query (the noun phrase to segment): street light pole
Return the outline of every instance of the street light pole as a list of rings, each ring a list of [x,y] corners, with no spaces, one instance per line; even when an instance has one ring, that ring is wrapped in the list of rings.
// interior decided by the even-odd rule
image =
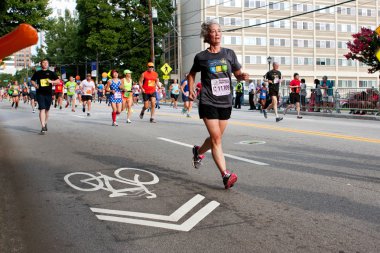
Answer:
[[[148,1],[149,5],[149,19],[150,27],[151,43],[150,53],[151,55],[151,62],[153,62],[155,64],[154,46],[154,37],[153,22],[152,11],[152,7],[151,0]]]
[[[272,62],[272,57],[270,56],[269,55],[267,59],[268,65],[268,69],[269,67],[268,71],[270,71],[270,66]]]

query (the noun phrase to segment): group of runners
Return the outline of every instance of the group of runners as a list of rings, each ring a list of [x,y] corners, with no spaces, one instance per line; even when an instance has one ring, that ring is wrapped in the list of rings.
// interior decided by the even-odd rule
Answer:
[[[209,135],[200,146],[194,145],[192,152],[192,164],[194,168],[200,168],[206,153],[210,149],[214,161],[220,172],[225,189],[231,188],[237,182],[238,178],[231,168],[227,168],[222,147],[222,138],[232,111],[232,73],[238,81],[249,81],[249,74],[242,71],[236,55],[233,50],[221,47],[222,36],[220,24],[211,20],[202,24],[201,35],[205,43],[210,45],[207,49],[197,54],[194,59],[194,63],[190,71],[180,83],[174,82],[169,88],[173,105],[176,109],[178,97],[181,91],[184,104],[183,112],[189,114],[194,100],[199,99],[198,111],[199,116],[203,121]],[[83,112],[87,112],[87,116],[91,115],[91,104],[97,91],[100,104],[104,96],[112,109],[111,114],[112,126],[118,126],[117,119],[122,111],[127,111],[127,123],[131,123],[132,105],[137,102],[140,92],[143,100],[143,106],[138,117],[143,119],[148,109],[150,110],[149,123],[156,123],[155,112],[158,92],[162,88],[153,62],[147,63],[147,70],[141,74],[137,85],[133,83],[130,70],[125,70],[122,75],[116,70],[111,70],[111,77],[106,84],[100,84],[96,86],[89,73],[78,85],[72,76],[66,84],[52,71],[48,69],[49,62],[45,59],[41,61],[42,69],[34,73],[31,79],[30,91],[35,91],[39,112],[39,116],[41,127],[41,134],[45,134],[48,130],[47,125],[49,117],[49,111],[52,104],[62,109],[62,100],[66,99],[66,108],[71,104],[74,112],[76,107],[76,99],[81,99]],[[274,69],[266,74],[269,85],[269,94],[272,98],[272,104],[263,111],[265,116],[270,108],[275,109],[276,121],[282,120],[277,113],[276,98],[278,94],[278,87],[281,76],[274,63]],[[23,90],[16,83],[13,88],[12,97]],[[195,79],[197,72],[201,72],[201,82],[195,85]],[[15,99],[14,103],[19,102]]]

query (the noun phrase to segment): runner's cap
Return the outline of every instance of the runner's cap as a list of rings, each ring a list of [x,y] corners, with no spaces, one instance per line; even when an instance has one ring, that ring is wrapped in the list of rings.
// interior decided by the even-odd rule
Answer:
[[[148,62],[147,66],[150,67],[154,67],[154,63],[152,62]]]
[[[131,74],[133,72],[128,69],[126,71],[125,69],[123,73],[126,74]]]

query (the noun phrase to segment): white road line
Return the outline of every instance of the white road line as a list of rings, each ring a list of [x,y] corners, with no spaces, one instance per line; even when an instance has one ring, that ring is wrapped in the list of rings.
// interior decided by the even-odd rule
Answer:
[[[74,115],[72,115],[72,116],[80,118],[88,118],[86,116]]]
[[[242,157],[237,156],[224,153],[224,156],[227,157],[237,160],[258,165],[260,165],[264,166],[269,165],[269,164],[258,161],[253,160],[244,158]],[[194,146],[189,144],[184,143],[169,139],[161,137],[158,137],[158,139],[168,142],[170,142],[179,145],[192,148]],[[208,153],[211,153],[211,151],[208,151]]]
[[[116,215],[133,216],[135,217],[151,219],[167,221],[176,222],[179,220],[197,205],[206,197],[203,196],[198,194],[195,196],[183,205],[170,215],[169,216],[165,215],[149,214],[150,213],[133,212],[127,211],[115,210],[96,208],[90,208],[94,213],[98,213]]]
[[[202,208],[188,219],[180,225],[176,224],[167,223],[154,221],[143,220],[139,219],[126,218],[104,215],[95,215],[100,220],[110,221],[140,225],[155,227],[175,230],[187,232],[189,231],[216,208],[221,204],[215,201],[212,201]]]

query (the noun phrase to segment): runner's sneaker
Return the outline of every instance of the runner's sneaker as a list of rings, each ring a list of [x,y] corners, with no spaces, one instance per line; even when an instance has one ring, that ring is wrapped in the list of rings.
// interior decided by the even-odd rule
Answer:
[[[88,111],[87,116],[90,116],[90,113]]]
[[[114,123],[113,121],[112,126],[118,126],[118,125],[115,121]]]
[[[83,113],[85,113],[85,107],[82,108]]]
[[[193,154],[193,159],[192,163],[194,168],[199,169],[202,164],[202,160],[203,160],[205,156],[203,155],[199,155],[198,151],[200,147],[195,145],[192,150]]]
[[[192,117],[191,116],[188,112],[186,117],[188,118]]]
[[[186,109],[184,107],[182,110],[182,114],[185,114],[186,113]]]
[[[229,189],[229,188],[233,187],[233,186],[236,182],[238,178],[236,174],[234,173],[228,173],[224,176],[223,177],[223,184],[224,182],[225,189]]]
[[[45,131],[48,131],[47,124],[46,122],[45,127]]]
[[[276,122],[278,122],[284,119],[282,118],[284,117],[277,117],[276,120]]]
[[[126,123],[131,123],[133,122],[129,119],[127,119]]]
[[[264,117],[267,118],[267,112],[264,108],[263,113]]]
[[[46,125],[44,128],[43,126],[40,133],[43,135],[47,132],[47,130]]]
[[[144,113],[142,110],[139,116],[141,120],[142,118],[143,120]]]
[[[155,123],[157,122],[153,119],[155,118],[150,118],[150,123]]]
[[[34,110],[33,108],[32,113],[35,113],[35,109]]]
[[[297,119],[302,119],[304,117],[300,116],[297,116]]]

